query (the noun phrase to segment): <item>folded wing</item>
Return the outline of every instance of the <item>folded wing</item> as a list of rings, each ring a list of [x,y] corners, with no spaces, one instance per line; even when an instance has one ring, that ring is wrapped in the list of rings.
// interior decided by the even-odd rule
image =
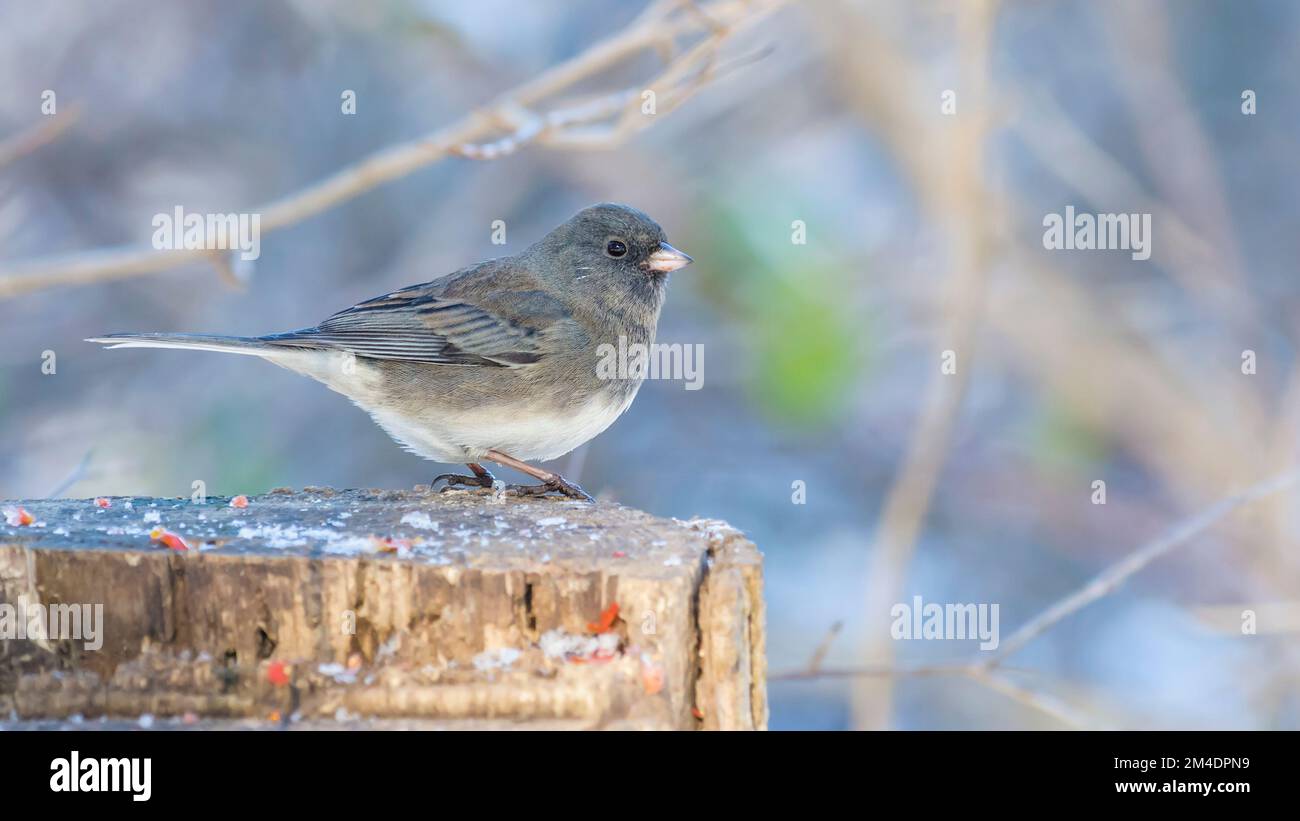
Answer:
[[[316,327],[262,338],[267,344],[345,350],[364,357],[448,365],[490,367],[515,367],[535,363],[545,355],[541,344],[548,326],[568,316],[559,302],[539,291],[518,291],[511,293],[510,308],[502,311],[492,298],[471,300],[446,294],[428,284],[400,290],[359,304],[335,314]],[[527,311],[517,310],[519,305],[528,305]]]

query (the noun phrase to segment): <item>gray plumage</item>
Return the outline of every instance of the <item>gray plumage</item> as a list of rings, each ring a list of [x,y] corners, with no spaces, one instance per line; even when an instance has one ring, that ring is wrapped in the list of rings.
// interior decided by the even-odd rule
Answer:
[[[640,211],[623,205],[601,204],[583,210],[520,254],[476,264],[444,277],[371,299],[339,312],[314,327],[259,337],[184,334],[113,334],[88,340],[116,347],[169,347],[254,355],[319,380],[366,410],[388,433],[413,452],[436,461],[473,463],[498,452],[528,461],[556,458],[605,430],[630,404],[640,385],[640,379],[602,379],[598,374],[600,344],[652,343],[664,299],[667,274],[691,261],[666,243],[661,227]]]

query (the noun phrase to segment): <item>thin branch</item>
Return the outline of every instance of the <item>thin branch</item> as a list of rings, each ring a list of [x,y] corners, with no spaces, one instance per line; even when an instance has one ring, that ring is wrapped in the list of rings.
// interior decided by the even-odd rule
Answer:
[[[808,667],[808,672],[815,673],[819,671],[824,660],[829,651],[831,646],[843,627],[843,621],[836,621],[832,625],[811,658]]]
[[[0,169],[52,142],[60,136],[80,118],[82,108],[74,103],[55,114],[45,117],[38,123],[0,142]]]
[[[602,133],[604,144],[624,138],[638,129],[629,126],[628,111],[635,111],[627,89],[581,104],[557,104],[543,114],[532,113],[532,107],[647,50],[653,50],[682,38],[703,37],[669,64],[657,82],[668,81],[669,98],[661,113],[676,107],[716,74],[707,63],[725,40],[758,21],[783,4],[784,0],[719,0],[704,7],[701,13],[680,13],[681,2],[654,2],[626,30],[545,72],[450,125],[424,137],[388,147],[309,186],[251,211],[260,214],[263,234],[292,225],[452,155],[493,160],[534,141],[552,147],[594,144],[589,135],[582,139],[565,139],[575,127],[623,112],[619,125]],[[0,299],[48,288],[128,278],[160,272],[211,254],[207,249],[161,251],[145,246],[124,246],[34,260],[0,270]]]
[[[1157,559],[1186,544],[1240,507],[1290,488],[1300,481],[1300,469],[1293,469],[1254,485],[1243,491],[1220,501],[1178,524],[1118,562],[1107,568],[1078,590],[1043,611],[1002,642],[995,653],[979,662],[983,668],[990,669],[1066,618],[1114,591],[1129,578]]]
[[[816,668],[772,674],[768,678],[768,682],[811,680],[915,677],[956,677],[967,678],[1024,705],[1043,713],[1074,729],[1082,729],[1091,725],[1073,707],[1049,695],[1019,685],[1001,673],[1009,672],[1012,668],[1003,668],[996,673],[971,663],[924,665],[912,667],[865,667],[820,669]]]
[[[768,676],[768,682],[831,679],[891,678],[916,677],[968,676],[975,674],[975,667],[968,663],[920,665],[915,666],[895,665],[870,665],[847,668],[814,668],[773,673]]]
[[[636,103],[644,89],[630,88],[566,109],[553,111],[542,119],[522,109],[504,112],[514,130],[501,139],[485,144],[467,144],[454,147],[451,152],[470,159],[493,160],[511,154],[534,142],[550,148],[606,149],[618,146],[630,136],[648,126],[653,118],[642,114]],[[733,70],[761,59],[771,53],[771,48],[760,49],[720,65],[713,62],[719,43],[715,39],[705,39],[689,52],[674,61],[665,72],[649,84],[648,88],[662,94],[662,101],[656,99],[656,115],[666,114],[676,109],[700,88]],[[704,64],[692,74],[687,73],[697,63]]]
[[[55,499],[60,497],[75,484],[85,478],[93,453],[93,449],[89,449],[70,473],[53,489],[47,494],[46,498]]]
[[[1071,706],[1049,695],[1022,686],[1001,675],[984,670],[967,672],[971,679],[1021,704],[1051,717],[1073,729],[1081,730],[1095,725],[1076,712]]]
[[[916,677],[973,676],[987,672],[976,663],[968,661],[914,665],[872,665],[838,668],[795,669],[769,674],[767,678],[768,682],[832,679],[893,678]],[[1000,664],[998,669],[1003,672],[1032,675],[1040,671]]]

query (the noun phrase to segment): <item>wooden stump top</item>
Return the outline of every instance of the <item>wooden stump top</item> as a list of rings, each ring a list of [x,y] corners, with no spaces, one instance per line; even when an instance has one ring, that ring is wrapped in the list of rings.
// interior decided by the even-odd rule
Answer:
[[[254,725],[545,726],[745,729],[766,727],[766,707],[761,558],[755,546],[723,522],[665,520],[619,505],[500,498],[488,491],[378,491],[307,488],[299,492],[276,490],[233,507],[230,498],[123,498],[5,502],[14,523],[0,525],[0,720],[200,725],[236,721]]]

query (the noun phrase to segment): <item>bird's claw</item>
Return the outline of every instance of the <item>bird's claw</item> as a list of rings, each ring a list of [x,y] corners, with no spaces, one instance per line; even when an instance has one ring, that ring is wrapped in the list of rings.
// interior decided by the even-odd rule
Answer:
[[[506,487],[506,492],[512,495],[532,497],[544,496],[550,493],[558,493],[567,497],[592,503],[596,501],[579,486],[557,475],[547,482],[535,485],[510,485]]]
[[[467,487],[492,488],[494,478],[490,475],[481,477],[447,473],[436,476],[430,484],[431,489],[441,481],[446,481],[446,486],[440,489],[440,493],[459,487]]]

